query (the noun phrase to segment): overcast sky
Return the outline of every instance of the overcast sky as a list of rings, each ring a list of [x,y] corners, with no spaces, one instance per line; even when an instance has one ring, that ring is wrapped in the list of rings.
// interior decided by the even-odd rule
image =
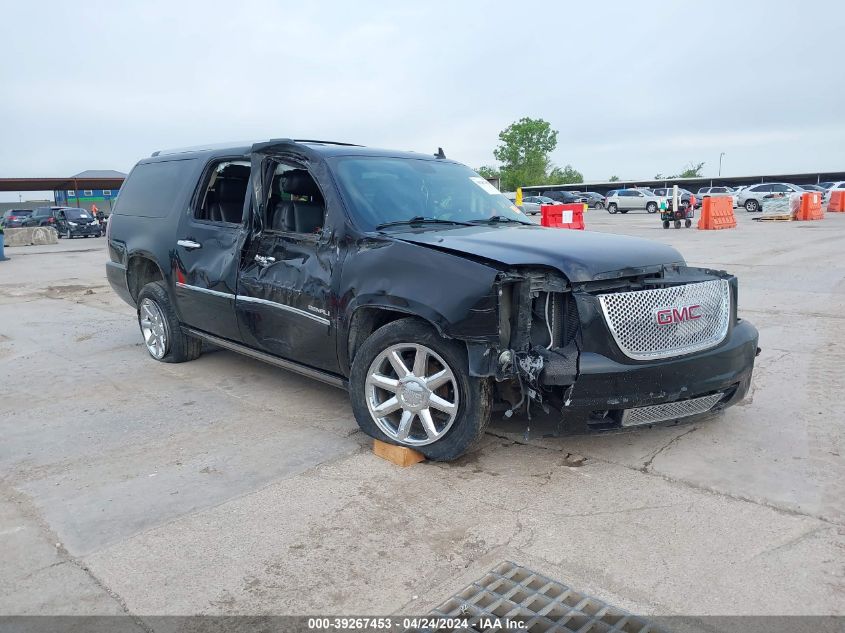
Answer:
[[[0,29],[0,176],[65,176],[87,169],[129,170],[136,161],[157,149],[227,141],[284,137],[329,139],[432,153],[441,145],[448,156],[474,166],[491,163],[498,132],[522,116],[545,118],[560,133],[554,163],[571,163],[590,181],[609,177],[638,178],[679,171],[689,162],[705,161],[704,175],[716,175],[720,152],[724,152],[723,175],[845,169],[844,3],[770,0],[766,2],[483,2],[418,0],[411,2],[162,1],[7,2]]]

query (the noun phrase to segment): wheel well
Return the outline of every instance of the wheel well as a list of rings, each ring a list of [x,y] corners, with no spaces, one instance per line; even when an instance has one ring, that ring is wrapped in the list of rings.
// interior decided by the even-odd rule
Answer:
[[[358,350],[366,339],[376,330],[393,321],[408,317],[413,315],[380,307],[361,307],[354,312],[349,326],[348,349],[350,367]]]
[[[134,300],[137,300],[138,295],[143,287],[148,283],[164,279],[162,272],[156,263],[150,259],[140,256],[135,256],[130,259],[127,269],[127,279],[129,290]]]

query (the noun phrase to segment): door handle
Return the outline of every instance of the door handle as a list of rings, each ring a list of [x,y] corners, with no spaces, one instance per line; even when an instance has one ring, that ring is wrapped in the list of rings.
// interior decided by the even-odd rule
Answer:
[[[274,263],[277,260],[273,257],[256,254],[254,259],[259,265],[263,267],[267,267]]]
[[[201,248],[202,246],[201,244],[192,240],[185,239],[181,239],[177,241],[177,245],[183,247],[188,250],[192,250]]]

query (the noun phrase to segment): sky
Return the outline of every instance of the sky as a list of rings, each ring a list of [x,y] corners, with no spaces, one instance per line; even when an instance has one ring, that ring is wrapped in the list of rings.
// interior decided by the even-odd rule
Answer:
[[[553,163],[573,165],[589,181],[678,173],[690,162],[705,162],[703,175],[716,176],[721,152],[723,176],[845,169],[845,88],[842,41],[845,3],[830,1],[587,2],[357,1],[288,2],[284,0],[86,2],[5,2],[0,32],[0,177],[67,176],[90,168],[129,171],[136,161],[158,149],[282,137],[326,139],[429,153],[442,146],[447,156],[475,167],[492,163],[499,132],[520,117],[544,118],[559,132]],[[17,194],[0,194],[0,200],[18,200]]]

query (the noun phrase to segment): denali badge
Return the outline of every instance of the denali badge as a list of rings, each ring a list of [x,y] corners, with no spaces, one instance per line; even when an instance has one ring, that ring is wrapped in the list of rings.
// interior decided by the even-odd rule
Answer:
[[[702,306],[698,305],[692,305],[681,307],[656,309],[655,314],[658,325],[666,325],[699,319],[701,316],[699,312]]]

